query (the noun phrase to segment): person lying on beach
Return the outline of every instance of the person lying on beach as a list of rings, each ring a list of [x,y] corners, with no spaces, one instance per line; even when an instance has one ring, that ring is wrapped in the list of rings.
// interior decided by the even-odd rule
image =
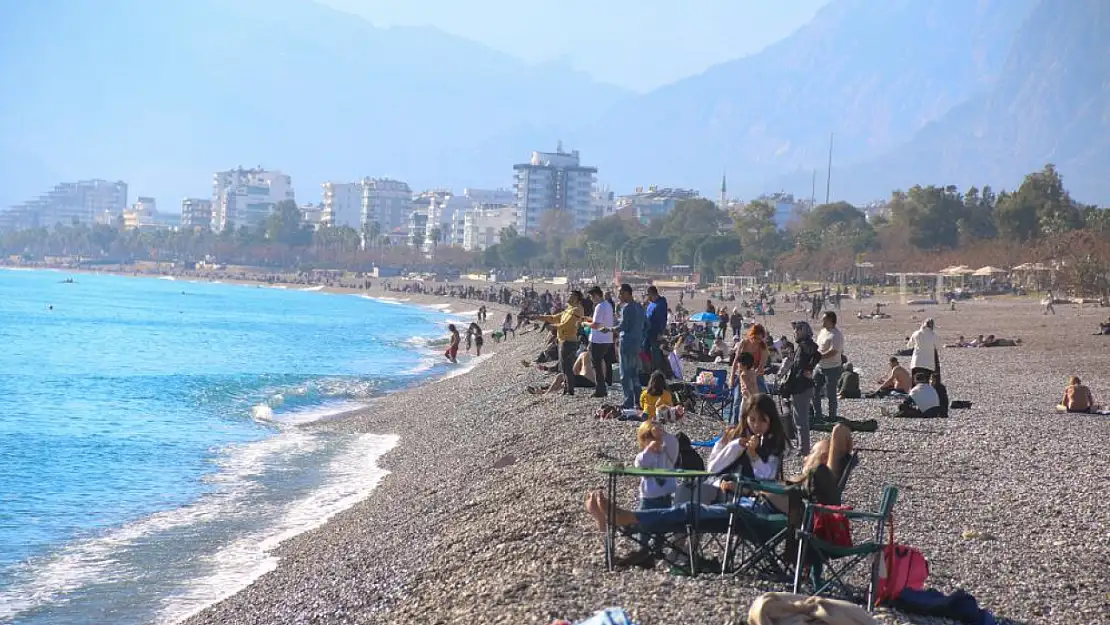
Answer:
[[[1066,412],[1075,413],[1087,413],[1092,412],[1094,405],[1094,400],[1093,395],[1089,388],[1081,383],[1081,379],[1076,376],[1072,376],[1069,380],[1068,386],[1066,387],[1062,401],[1058,408]]]
[[[966,341],[964,336],[960,335],[955,343],[949,344],[944,345],[945,348],[966,348],[975,346],[970,342]]]
[[[880,386],[877,390],[866,395],[867,398],[876,398],[887,397],[894,394],[898,394],[903,395],[909,393],[912,386],[911,382],[912,380],[910,372],[905,367],[901,365],[896,357],[891,357],[889,361],[891,368],[889,376]]]
[[[1013,347],[1021,345],[1021,339],[1015,339],[997,338],[995,335],[991,334],[981,341],[979,347]]]

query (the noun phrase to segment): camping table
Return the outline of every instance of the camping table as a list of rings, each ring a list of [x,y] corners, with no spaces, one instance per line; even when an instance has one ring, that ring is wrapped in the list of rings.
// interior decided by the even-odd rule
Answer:
[[[608,476],[608,493],[607,528],[605,547],[606,565],[609,571],[614,569],[616,530],[615,518],[616,510],[616,487],[618,478],[624,477],[692,479],[694,482],[692,503],[699,504],[702,483],[705,478],[716,475],[710,472],[678,469],[653,469],[630,467],[619,465],[604,465],[598,468],[599,472]],[[696,574],[696,554],[693,547],[696,543],[694,534],[697,526],[700,506],[695,506],[692,526],[688,524],[690,549],[691,576]]]

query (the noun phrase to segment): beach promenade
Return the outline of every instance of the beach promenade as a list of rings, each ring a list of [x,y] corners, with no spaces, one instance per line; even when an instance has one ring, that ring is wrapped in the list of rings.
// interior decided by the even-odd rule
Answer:
[[[706,575],[694,579],[670,576],[664,568],[605,571],[601,538],[582,504],[587,490],[605,484],[595,469],[608,455],[630,463],[636,452],[633,423],[594,420],[601,399],[528,396],[523,386],[548,380],[542,373],[519,364],[541,349],[537,333],[496,346],[496,353],[468,373],[388,396],[367,410],[314,426],[399,435],[400,442],[382,461],[390,473],[367,499],[279,547],[280,565],[245,590],[189,619],[189,625],[300,623],[549,623],[554,617],[579,619],[607,606],[623,606],[645,624],[745,623],[748,606],[763,591],[785,589],[746,578]],[[1110,472],[1110,417],[1054,413],[1068,375],[1078,374],[1105,404],[1110,397],[1110,337],[1090,336],[1107,309],[1058,306],[1056,316],[1044,316],[1034,300],[1001,299],[960,303],[956,311],[891,305],[889,321],[855,320],[855,310],[872,304],[845,302],[841,316],[849,358],[860,371],[865,391],[885,371],[887,359],[926,316],[934,317],[943,342],[984,334],[1023,339],[1020,348],[942,349],[942,366],[951,398],[972,401],[973,407],[934,421],[881,418],[878,400],[842,401],[842,417],[879,419],[879,432],[855,435],[862,458],[845,495],[850,505],[874,508],[884,483],[898,484],[903,493],[895,511],[897,541],[919,547],[932,564],[929,585],[945,591],[964,588],[998,617],[1020,623],[1110,623],[1110,506],[1106,505]],[[695,418],[681,428],[696,439],[711,433],[711,422]],[[792,314],[766,318],[775,337],[787,333]],[[880,619],[890,623],[926,623],[930,620],[887,614]],[[636,483],[622,485],[624,504],[633,504]],[[443,299],[461,311],[477,309],[475,302]],[[423,304],[435,299],[397,294]],[[489,330],[498,317],[491,309]]]

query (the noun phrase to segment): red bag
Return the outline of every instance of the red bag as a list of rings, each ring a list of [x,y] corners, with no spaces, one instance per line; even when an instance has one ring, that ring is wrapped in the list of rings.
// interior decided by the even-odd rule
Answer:
[[[899,596],[903,589],[923,590],[929,573],[928,561],[917,548],[894,543],[894,534],[893,519],[890,521],[890,541],[883,551],[883,555],[880,565],[880,576],[876,604],[894,600]]]
[[[851,547],[853,543],[851,535],[850,520],[841,512],[851,510],[851,506],[824,506],[834,511],[816,511],[814,521],[814,533],[815,537],[831,545],[839,547]]]

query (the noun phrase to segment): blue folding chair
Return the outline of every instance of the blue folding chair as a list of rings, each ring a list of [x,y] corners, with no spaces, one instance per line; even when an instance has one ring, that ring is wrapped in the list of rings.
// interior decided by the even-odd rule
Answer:
[[[724,421],[726,415],[732,404],[732,394],[727,382],[728,371],[721,369],[712,369],[698,368],[694,375],[694,383],[697,412]],[[703,372],[711,372],[716,382],[712,385],[697,384],[697,381]]]

